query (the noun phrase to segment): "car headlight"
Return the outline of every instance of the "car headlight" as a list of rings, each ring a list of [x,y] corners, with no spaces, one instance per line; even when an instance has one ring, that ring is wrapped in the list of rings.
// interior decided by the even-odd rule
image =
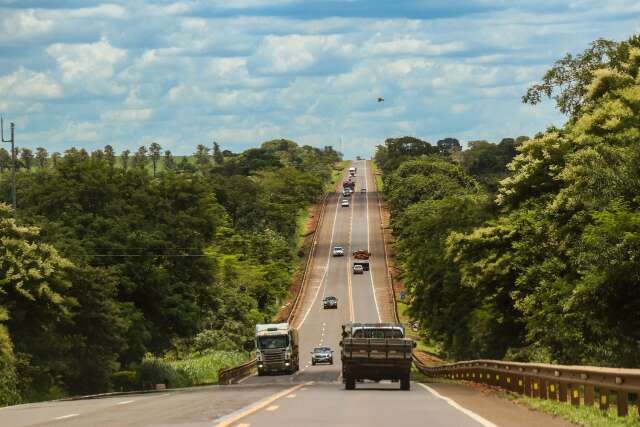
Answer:
[[[257,351],[256,355],[256,359],[257,361],[261,361],[263,360],[263,356],[260,351]]]
[[[286,358],[284,359],[289,359],[291,358],[291,354],[290,351],[286,350],[285,353],[284,357]]]

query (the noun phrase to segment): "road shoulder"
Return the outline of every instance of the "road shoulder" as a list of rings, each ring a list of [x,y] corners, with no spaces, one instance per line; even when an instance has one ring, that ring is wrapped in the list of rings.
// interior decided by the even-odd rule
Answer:
[[[480,389],[471,385],[451,383],[424,383],[443,396],[453,400],[461,406],[477,414],[500,427],[536,427],[540,426],[551,427],[570,427],[575,425],[563,419],[547,414],[535,411],[511,401],[497,396],[494,390]]]

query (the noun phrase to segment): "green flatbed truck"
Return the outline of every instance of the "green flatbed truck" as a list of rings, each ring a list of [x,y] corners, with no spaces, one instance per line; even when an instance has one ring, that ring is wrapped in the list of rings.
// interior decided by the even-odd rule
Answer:
[[[411,353],[416,344],[413,340],[406,338],[404,328],[401,324],[389,323],[348,323],[342,326],[341,356],[342,366],[342,375],[346,390],[354,390],[358,380],[371,380],[375,381],[386,380],[399,381],[401,390],[410,390],[410,373],[412,361]]]

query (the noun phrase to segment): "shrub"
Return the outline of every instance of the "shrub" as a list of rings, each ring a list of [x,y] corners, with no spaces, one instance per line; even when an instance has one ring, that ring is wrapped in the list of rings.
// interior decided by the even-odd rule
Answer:
[[[140,388],[140,382],[138,379],[138,375],[136,371],[119,371],[112,374],[111,381],[112,387],[114,391],[131,391],[136,390]]]
[[[153,388],[157,384],[164,384],[168,388],[174,388],[187,387],[193,384],[189,377],[183,370],[174,368],[171,364],[161,359],[152,357],[145,357],[137,369],[137,373],[140,384],[143,389],[148,388]]]

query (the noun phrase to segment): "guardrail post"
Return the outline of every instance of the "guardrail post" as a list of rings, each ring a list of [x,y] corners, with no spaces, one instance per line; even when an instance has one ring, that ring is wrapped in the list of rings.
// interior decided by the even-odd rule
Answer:
[[[622,390],[618,390],[617,392],[616,390],[617,400],[617,412],[618,416],[627,416],[628,414],[628,394],[626,391]]]
[[[603,387],[600,387],[599,404],[599,408],[603,411],[608,411],[609,407],[609,398],[608,394],[609,394],[607,389]]]
[[[585,385],[584,388],[584,402],[585,406],[592,406],[594,405],[595,397],[595,387],[592,385]]]
[[[549,385],[547,380],[541,378],[540,383],[540,399],[545,400],[549,399],[548,398],[548,391]]]
[[[524,393],[527,397],[531,397],[532,395],[532,381],[531,377],[527,376],[525,376],[524,379]]]
[[[531,379],[532,385],[532,397],[535,398],[539,398],[540,396],[540,382],[538,378],[535,377]]]
[[[551,381],[549,381],[548,384],[548,398],[551,400],[557,400],[557,386],[555,382]]]
[[[524,395],[525,393],[525,382],[524,377],[520,376],[517,376],[516,379],[516,391],[521,394]]]
[[[559,388],[559,400],[564,403],[567,403],[567,383],[561,382],[560,381]]]
[[[580,386],[576,384],[571,384],[571,405],[576,406],[576,407],[580,406]]]

